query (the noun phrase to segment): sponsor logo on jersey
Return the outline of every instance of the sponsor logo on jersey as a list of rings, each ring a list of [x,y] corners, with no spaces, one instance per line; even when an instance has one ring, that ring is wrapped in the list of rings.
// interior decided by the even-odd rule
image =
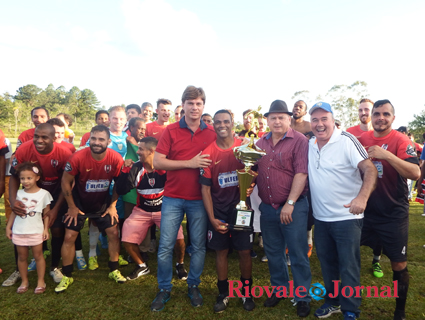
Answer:
[[[387,150],[388,146],[388,144],[383,144],[381,147],[382,149]]]
[[[88,172],[92,170],[92,168],[88,169],[86,169],[86,172]]]
[[[406,154],[410,155],[408,156],[416,157],[417,155],[416,150],[415,152],[415,148],[411,147],[413,146],[409,144],[407,147],[406,152]]]
[[[104,169],[106,173],[110,173],[112,168],[111,165],[106,165],[105,164]]]
[[[204,176],[205,172],[206,171],[202,168],[200,168],[200,175],[203,176]]]
[[[220,188],[224,188],[238,186],[238,178],[236,170],[231,172],[221,173],[218,176],[218,181]]]
[[[108,191],[109,189],[110,181],[108,180],[102,179],[100,180],[89,180],[86,182],[86,186],[85,191],[88,192],[101,192]]]
[[[219,164],[222,160],[223,159],[220,160],[215,162],[215,165]]]
[[[153,135],[155,135],[159,133],[160,132],[153,132]]]
[[[51,162],[52,167],[55,168],[58,166],[59,162],[58,160],[52,159]]]
[[[72,171],[73,170],[70,163],[71,162],[67,162],[65,167],[65,171],[68,172]]]

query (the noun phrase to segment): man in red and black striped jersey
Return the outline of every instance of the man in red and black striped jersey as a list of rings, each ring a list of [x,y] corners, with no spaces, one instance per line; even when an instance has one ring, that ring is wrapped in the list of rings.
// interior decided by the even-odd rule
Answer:
[[[46,123],[48,119],[49,121],[49,113],[47,109],[43,107],[37,107],[31,110],[31,117],[32,121],[35,126],[35,128],[33,128],[23,131],[19,136],[17,142],[16,148],[17,148],[23,143],[32,140],[34,136],[35,129],[39,124]]]
[[[119,243],[117,223],[118,219],[116,208],[117,195],[115,191],[111,197],[109,193],[109,187],[113,179],[119,175],[123,162],[121,155],[107,146],[111,142],[109,129],[105,126],[99,125],[92,128],[90,140],[90,148],[86,148],[74,153],[66,164],[61,186],[68,205],[68,211],[64,217],[66,231],[64,243],[62,247],[63,269],[64,276],[60,284],[55,288],[55,292],[62,292],[67,289],[69,285],[73,283],[72,273],[73,269],[73,261],[75,253],[75,241],[79,231],[83,228],[86,218],[90,218],[92,222],[96,224],[100,231],[105,232],[108,236],[108,242],[110,259],[109,264],[110,270],[109,277],[117,282],[121,283],[127,281],[118,270]]]
[[[214,309],[216,313],[222,312],[226,309],[228,302],[229,289],[227,276],[228,262],[227,256],[231,244],[239,253],[242,285],[248,284],[250,293],[252,284],[252,260],[250,254],[252,248],[253,234],[248,232],[238,231],[229,231],[227,226],[233,216],[233,212],[240,198],[238,183],[237,169],[243,169],[244,165],[237,160],[233,153],[233,148],[241,145],[241,140],[234,138],[232,134],[233,122],[231,115],[227,110],[218,110],[214,116],[213,126],[217,135],[217,140],[211,144],[203,151],[212,161],[208,167],[201,169],[201,175],[200,180],[204,205],[209,218],[208,229],[208,247],[216,251],[217,285],[219,293]],[[251,297],[242,298],[244,310],[250,311],[255,308],[255,304]]]

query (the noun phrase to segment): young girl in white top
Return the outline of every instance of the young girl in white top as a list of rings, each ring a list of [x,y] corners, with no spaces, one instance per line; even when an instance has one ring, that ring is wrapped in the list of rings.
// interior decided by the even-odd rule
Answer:
[[[19,165],[16,169],[20,179],[23,189],[18,190],[16,199],[21,201],[25,204],[27,209],[25,215],[17,216],[13,211],[7,223],[6,231],[6,235],[16,246],[18,254],[18,267],[22,280],[21,284],[17,290],[17,294],[27,292],[29,287],[28,274],[28,261],[29,247],[32,247],[33,256],[36,261],[38,280],[34,293],[39,294],[45,292],[46,286],[44,279],[45,271],[45,262],[42,249],[42,243],[49,238],[48,224],[49,225],[48,217],[45,218],[43,223],[43,217],[50,209],[50,204],[53,199],[49,192],[38,187],[37,183],[42,175],[41,168],[35,163],[26,162]]]

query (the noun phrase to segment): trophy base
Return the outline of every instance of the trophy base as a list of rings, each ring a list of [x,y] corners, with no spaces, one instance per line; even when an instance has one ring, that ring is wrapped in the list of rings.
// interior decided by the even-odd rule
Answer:
[[[229,224],[228,227],[230,230],[241,231],[249,232],[253,232],[254,211],[250,209],[243,210],[237,209],[236,208],[233,212],[234,218],[230,220],[235,222],[233,223],[235,224]]]

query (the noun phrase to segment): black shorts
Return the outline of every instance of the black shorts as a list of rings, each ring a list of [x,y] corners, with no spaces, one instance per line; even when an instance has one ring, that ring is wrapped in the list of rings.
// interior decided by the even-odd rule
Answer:
[[[55,220],[51,228],[64,228],[63,222],[63,218],[68,209],[68,207],[66,201],[64,201],[58,212],[57,218]],[[50,208],[53,208],[55,204],[55,203],[52,202],[50,205]]]
[[[68,229],[73,230],[79,232],[82,228],[83,230],[84,224],[86,219],[89,218],[95,223],[99,230],[102,233],[107,229],[114,226],[118,223],[115,218],[113,222],[112,223],[110,215],[108,214],[103,217],[100,216],[102,215],[83,215],[79,214],[77,219],[77,223],[76,227],[73,222],[69,227],[68,224],[68,220],[66,224],[64,223],[66,229]],[[65,217],[63,217],[63,220],[65,220]]]
[[[367,245],[373,249],[379,245],[383,247],[383,253],[393,262],[403,262],[407,261],[408,230],[409,219],[407,218],[385,221],[378,221],[364,218],[361,240],[361,245]]]
[[[229,249],[232,243],[232,248],[239,251],[244,250],[251,250],[253,246],[253,232],[238,231],[230,230],[226,233],[222,234],[216,231],[208,220],[208,248],[215,250],[224,250]]]

